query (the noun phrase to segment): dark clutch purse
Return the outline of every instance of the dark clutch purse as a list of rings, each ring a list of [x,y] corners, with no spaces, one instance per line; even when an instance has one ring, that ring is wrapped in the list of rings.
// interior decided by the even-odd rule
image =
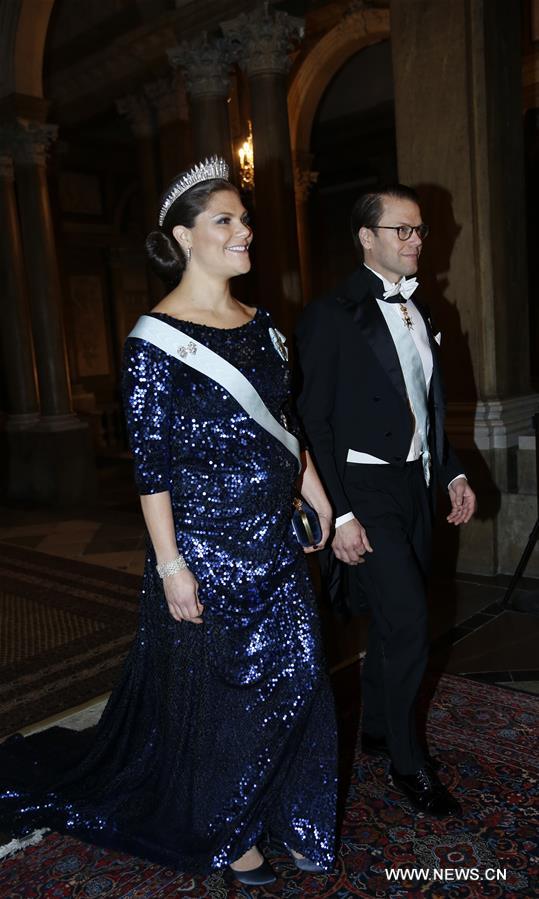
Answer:
[[[314,509],[303,499],[296,497],[293,501],[294,511],[292,517],[292,524],[295,535],[300,545],[305,548],[318,544],[322,537],[322,530],[318,516]]]

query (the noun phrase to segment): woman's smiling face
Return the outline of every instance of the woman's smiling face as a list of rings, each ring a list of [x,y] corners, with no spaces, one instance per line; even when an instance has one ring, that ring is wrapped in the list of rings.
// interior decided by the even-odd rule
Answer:
[[[191,259],[187,269],[194,271],[198,269],[214,276],[228,278],[248,272],[251,266],[249,255],[249,248],[253,235],[248,222],[248,214],[235,190],[221,190],[211,195],[205,210],[198,215],[192,228],[177,226],[174,230],[174,235],[184,249],[189,245],[191,249]]]

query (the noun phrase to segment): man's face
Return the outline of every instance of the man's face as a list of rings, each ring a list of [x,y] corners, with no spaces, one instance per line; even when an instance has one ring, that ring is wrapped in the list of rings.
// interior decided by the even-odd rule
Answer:
[[[398,226],[403,225],[416,226],[423,223],[419,206],[411,200],[388,197],[383,197],[383,212],[376,228],[361,228],[359,234],[364,252],[364,261],[371,268],[385,277],[388,281],[397,282],[402,276],[409,277],[416,273],[423,242],[414,230],[408,240],[400,240],[396,230],[388,230],[379,226]]]

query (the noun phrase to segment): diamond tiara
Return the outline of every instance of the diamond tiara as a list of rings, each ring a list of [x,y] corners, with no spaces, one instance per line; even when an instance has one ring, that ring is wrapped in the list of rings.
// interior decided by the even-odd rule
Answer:
[[[229,167],[226,161],[222,158],[215,155],[197,164],[177,181],[166,196],[161,206],[158,218],[159,226],[162,226],[165,218],[170,208],[177,199],[190,188],[199,183],[214,179],[218,179],[229,180]]]

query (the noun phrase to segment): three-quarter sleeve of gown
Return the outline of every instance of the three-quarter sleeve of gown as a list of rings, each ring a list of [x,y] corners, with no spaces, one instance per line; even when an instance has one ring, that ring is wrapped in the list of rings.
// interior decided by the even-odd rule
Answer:
[[[159,493],[170,489],[170,470],[169,459],[172,388],[171,365],[175,360],[152,344],[138,338],[128,338],[125,344],[122,377],[122,395],[130,448],[133,454],[136,485],[141,495]]]

